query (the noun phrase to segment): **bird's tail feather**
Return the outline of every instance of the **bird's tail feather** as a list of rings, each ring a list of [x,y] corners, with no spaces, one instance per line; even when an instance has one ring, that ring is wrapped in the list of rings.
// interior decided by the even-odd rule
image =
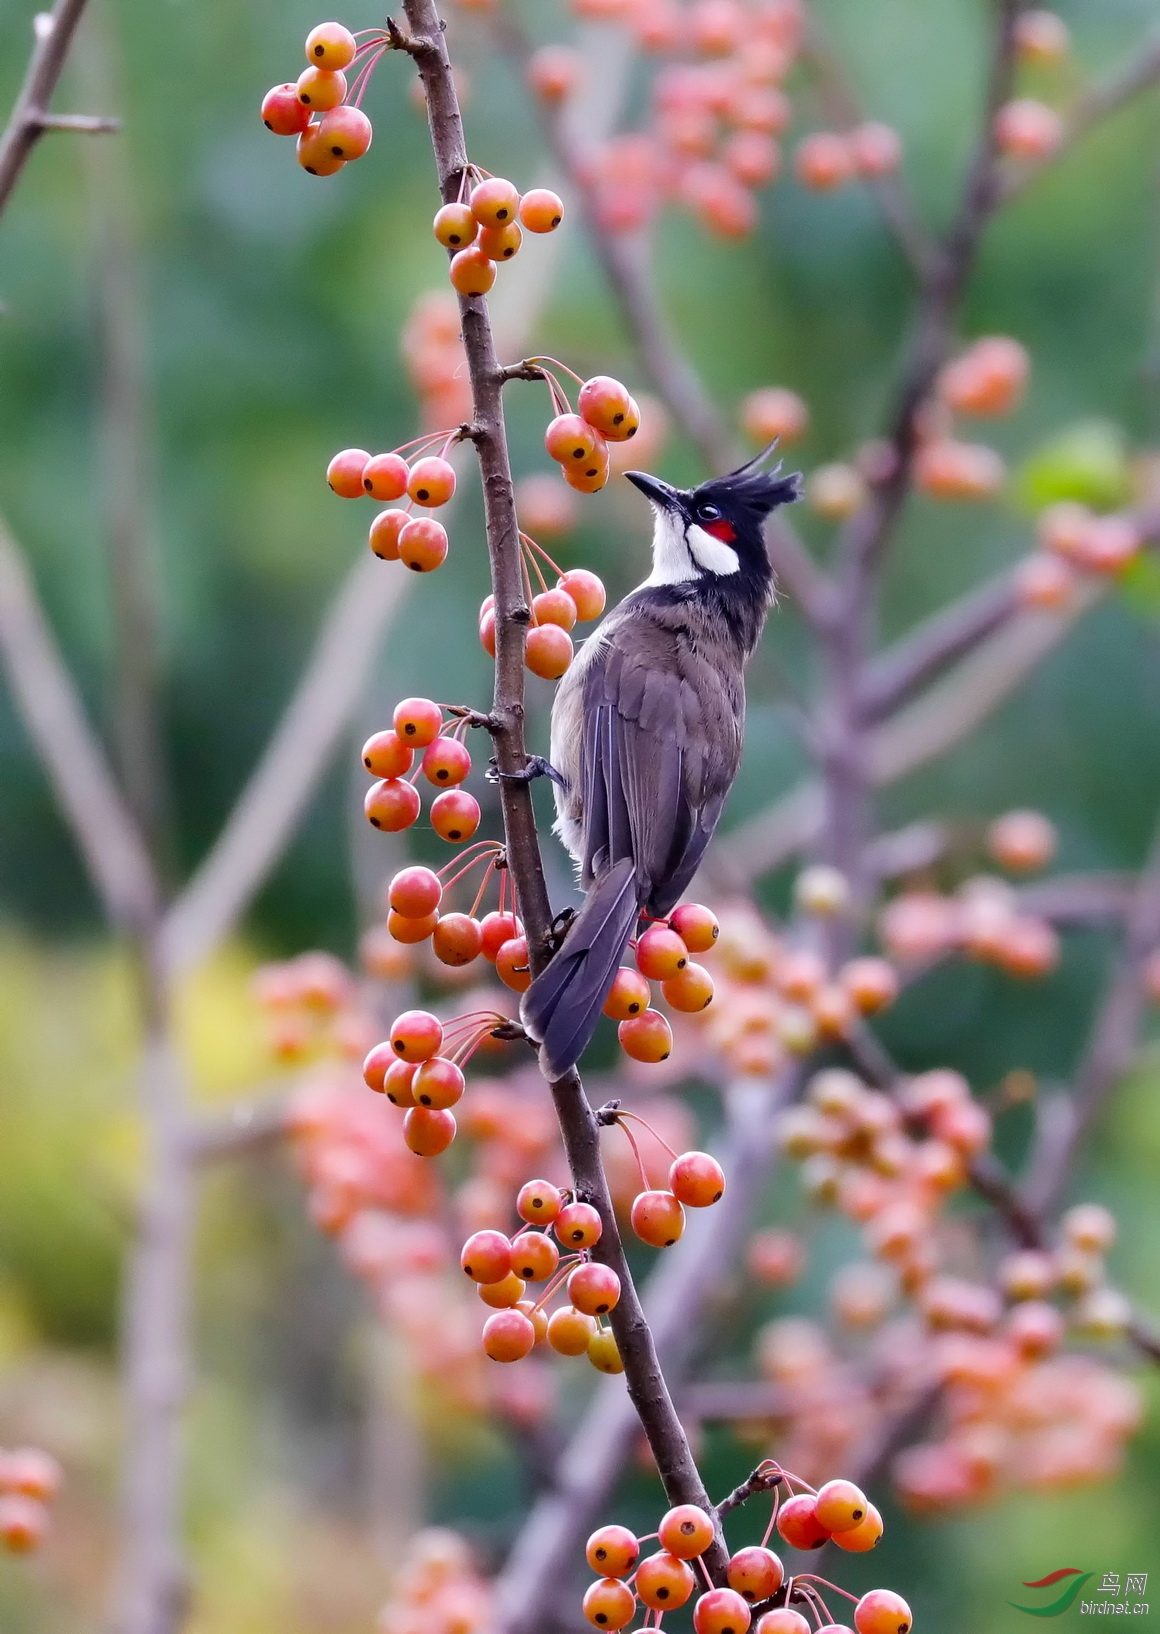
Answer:
[[[591,1039],[620,960],[636,924],[640,907],[634,866],[631,859],[623,859],[591,886],[584,905],[569,929],[562,947],[542,974],[534,980],[522,999],[521,1017],[526,1030],[541,1047],[541,1060],[546,1074],[555,1081],[575,1065]]]

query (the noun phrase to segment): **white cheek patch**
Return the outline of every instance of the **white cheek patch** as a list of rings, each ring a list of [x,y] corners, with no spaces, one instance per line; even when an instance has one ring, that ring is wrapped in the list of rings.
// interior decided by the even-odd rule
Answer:
[[[645,585],[671,585],[697,580],[698,572],[687,545],[682,519],[676,512],[657,506],[655,510],[655,523],[653,545],[653,571],[645,581]]]
[[[705,571],[718,576],[727,576],[738,572],[740,568],[739,556],[731,546],[715,537],[697,525],[688,528],[687,539],[688,547],[698,565]]]

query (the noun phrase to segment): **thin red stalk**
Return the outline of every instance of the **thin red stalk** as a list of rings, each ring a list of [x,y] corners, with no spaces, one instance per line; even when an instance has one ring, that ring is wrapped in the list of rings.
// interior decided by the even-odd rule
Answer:
[[[521,539],[559,576],[563,577],[563,571],[545,549],[526,533],[521,533]]]
[[[628,1111],[620,1111],[618,1115],[618,1123],[626,1119],[630,1119],[642,1125],[665,1150],[675,1159],[680,1155],[672,1147],[655,1129],[648,1121],[638,1114]]]
[[[649,1181],[643,1162],[638,1145],[632,1133],[623,1122],[618,1119],[617,1125],[628,1140],[635,1158],[643,1191],[647,1191],[651,1189]]]

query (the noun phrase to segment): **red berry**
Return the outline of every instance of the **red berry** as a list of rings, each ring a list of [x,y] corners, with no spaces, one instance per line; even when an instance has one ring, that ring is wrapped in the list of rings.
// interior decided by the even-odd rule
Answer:
[[[693,1621],[696,1634],[746,1634],[751,1622],[749,1606],[743,1596],[730,1588],[717,1588],[704,1593],[695,1605]]]
[[[872,1503],[868,1503],[866,1518],[854,1528],[834,1534],[833,1541],[840,1548],[849,1552],[867,1552],[875,1547],[882,1535],[884,1529],[881,1515]],[[1058,1317],[1054,1307],[1047,1306],[1053,1317]],[[1028,1310],[1031,1306],[1023,1306],[1018,1309]]]
[[[482,932],[479,922],[468,915],[460,913],[453,913],[441,917],[433,933],[432,944],[435,957],[442,963],[450,967],[462,967],[474,961],[481,951],[482,943]]]
[[[913,1619],[908,1603],[895,1592],[884,1589],[876,1589],[863,1595],[855,1607],[854,1620],[858,1634],[909,1634]]]
[[[727,1574],[729,1587],[738,1592],[747,1603],[754,1604],[769,1598],[780,1588],[784,1578],[784,1570],[781,1560],[774,1552],[763,1546],[749,1546],[738,1551],[730,1561]]]
[[[305,51],[308,62],[317,67],[333,71],[345,69],[354,59],[357,48],[357,42],[353,34],[339,23],[331,21],[317,25],[308,35],[305,45]]]
[[[713,977],[700,965],[691,961],[675,976],[662,982],[662,994],[667,1004],[678,1012],[694,1014],[705,1010],[713,1000],[715,991]]]
[[[479,625],[479,635],[481,644],[490,657],[494,660],[496,656],[496,620],[494,610],[489,608],[486,612],[481,614]]]
[[[512,1267],[511,1245],[506,1236],[495,1230],[481,1230],[468,1238],[461,1251],[461,1268],[470,1279],[481,1284],[498,1282],[510,1274]]]
[[[658,1529],[658,1541],[667,1552],[682,1560],[693,1559],[704,1553],[713,1541],[715,1533],[712,1520],[706,1512],[695,1505],[683,1504],[670,1509],[663,1518]]]
[[[453,789],[439,795],[432,804],[430,814],[432,827],[439,836],[450,843],[463,843],[470,840],[475,833],[481,819],[480,807],[474,797],[462,789]]]
[[[527,1182],[520,1188],[516,1201],[516,1209],[522,1220],[534,1224],[550,1225],[557,1217],[563,1205],[560,1191],[550,1182],[538,1179]]]
[[[371,145],[373,132],[370,120],[360,109],[345,104],[329,111],[321,121],[318,136],[319,143],[327,148],[333,157],[349,163],[365,155]],[[380,497],[396,497],[391,494]]]
[[[600,617],[606,605],[606,598],[604,585],[597,575],[583,569],[572,569],[563,574],[558,583],[558,588],[566,592],[575,605],[579,622],[589,622]]]
[[[664,981],[676,976],[688,964],[688,949],[679,934],[663,925],[654,925],[641,936],[637,944],[636,953],[637,969],[647,978]]]
[[[803,1615],[787,1607],[779,1607],[763,1615],[756,1626],[755,1634],[813,1634],[811,1624]]]
[[[523,1312],[513,1308],[496,1311],[484,1324],[482,1335],[483,1350],[493,1360],[503,1363],[515,1362],[528,1355],[536,1343],[536,1329],[532,1320]]]
[[[559,415],[550,422],[545,433],[545,446],[551,457],[566,468],[588,466],[597,458],[607,459],[607,449],[603,435],[578,414],[568,413]]]
[[[573,629],[578,619],[578,610],[576,604],[566,591],[558,588],[540,593],[533,598],[532,609],[534,625],[554,624],[567,632]]]
[[[367,460],[362,473],[362,484],[366,493],[379,500],[388,501],[399,499],[406,493],[409,471],[406,461],[399,455],[392,452],[373,456]]]
[[[784,1541],[792,1547],[805,1551],[821,1547],[829,1539],[830,1534],[817,1517],[814,1497],[807,1494],[798,1494],[785,1501],[780,1508],[777,1519],[777,1529]]]
[[[620,1297],[620,1281],[615,1271],[606,1266],[592,1262],[579,1265],[568,1278],[567,1291],[572,1304],[575,1308],[591,1316],[605,1315],[615,1307]]]
[[[564,214],[563,202],[557,194],[546,188],[534,188],[524,195],[520,202],[518,212],[520,222],[530,233],[543,234],[552,232],[561,224]]]
[[[464,1076],[460,1068],[450,1060],[437,1056],[420,1065],[412,1081],[411,1090],[414,1101],[417,1105],[440,1110],[448,1109],[461,1099],[465,1088]]]
[[[543,1232],[531,1230],[520,1232],[512,1241],[512,1270],[526,1282],[544,1281],[553,1275],[559,1264],[559,1251],[553,1241]]]
[[[342,450],[332,458],[327,469],[327,481],[332,490],[341,497],[348,498],[364,497],[363,472],[371,456],[365,450],[353,449]]]
[[[821,131],[805,137],[799,144],[794,157],[794,167],[799,180],[803,186],[816,191],[830,191],[841,187],[851,179],[854,171],[854,157],[849,140],[840,134]]]
[[[515,992],[524,992],[530,987],[532,979],[527,940],[523,935],[509,939],[501,946],[495,960],[496,971],[502,981]]]
[[[364,799],[364,812],[371,825],[385,832],[398,832],[412,825],[419,814],[420,802],[417,791],[409,784],[396,779],[386,779],[373,784]]]
[[[646,1063],[654,1064],[667,1059],[671,1053],[673,1040],[670,1026],[664,1016],[658,1011],[650,1009],[642,1014],[621,1022],[618,1029],[618,1039],[621,1047],[630,1058]]]
[[[442,885],[437,875],[426,867],[415,865],[406,868],[395,874],[389,883],[387,897],[389,907],[406,918],[425,918],[439,907],[442,897]]]
[[[387,1099],[395,1106],[405,1110],[411,1108],[415,1104],[411,1086],[418,1067],[413,1064],[400,1060],[395,1060],[385,1074],[383,1091]]]
[[[474,245],[470,245],[453,256],[449,271],[451,283],[458,293],[466,297],[486,295],[495,283],[497,265]]]
[[[436,239],[449,250],[460,250],[475,241],[479,230],[478,224],[466,203],[452,203],[443,206],[434,217],[433,229]]]
[[[440,734],[442,726],[442,710],[438,704],[428,699],[418,698],[406,698],[397,705],[393,717],[394,729],[402,740],[413,748],[424,748],[431,744]]]
[[[379,778],[398,778],[410,771],[413,761],[413,752],[392,729],[374,734],[365,743],[362,750],[363,764],[372,776]]]
[[[578,1201],[566,1205],[559,1211],[554,1222],[555,1235],[562,1245],[571,1249],[587,1249],[593,1247],[600,1238],[602,1229],[601,1219],[596,1209],[587,1203]]]
[[[692,1151],[683,1154],[674,1161],[669,1171],[669,1188],[683,1205],[700,1208],[710,1206],[718,1201],[724,1193],[726,1182],[722,1168],[710,1154]]]
[[[398,1061],[397,1053],[388,1040],[375,1045],[365,1057],[362,1070],[364,1081],[370,1089],[378,1093],[384,1092],[386,1074],[390,1067]]]
[[[389,561],[399,560],[399,539],[402,531],[412,519],[409,512],[398,509],[389,509],[379,513],[374,519],[370,527],[368,541],[372,552],[381,559]]]
[[[333,175],[345,167],[346,160],[332,156],[329,148],[321,139],[321,123],[316,121],[310,123],[304,131],[299,134],[296,144],[296,162],[309,174],[321,177]]]
[[[429,507],[436,507],[447,503],[454,495],[456,484],[455,471],[449,461],[437,456],[420,458],[411,468],[407,488],[410,497],[418,504]]]
[[[266,93],[261,106],[261,118],[269,130],[280,136],[296,136],[305,130],[310,122],[310,110],[300,102],[296,84],[286,83],[274,87]]]
[[[512,1308],[518,1306],[526,1291],[526,1283],[513,1272],[509,1272],[504,1278],[492,1283],[479,1284],[476,1291],[483,1302],[496,1309]]]
[[[417,1155],[426,1157],[438,1155],[447,1149],[454,1140],[456,1133],[456,1121],[452,1112],[415,1106],[406,1113],[403,1126],[404,1140],[408,1148]]]
[[[422,761],[422,771],[428,781],[439,787],[452,787],[461,783],[471,770],[471,755],[462,742],[457,739],[440,736],[427,748]]]
[[[341,71],[333,71],[312,66],[307,68],[296,81],[299,99],[311,112],[326,113],[343,103],[347,93],[347,84],[345,76]]]
[[[573,644],[568,632],[558,624],[548,623],[533,627],[527,631],[525,646],[525,663],[530,672],[548,680],[557,680],[563,676],[571,665],[574,654]]]
[[[640,1555],[640,1545],[635,1535],[627,1528],[617,1525],[607,1525],[600,1528],[591,1535],[586,1546],[586,1559],[592,1570],[611,1578],[627,1577],[635,1567]]]
[[[0,1455],[0,1493],[18,1494],[45,1504],[50,1503],[58,1494],[62,1480],[61,1468],[56,1459],[42,1449],[35,1447],[21,1447]]]
[[[642,1014],[649,1009],[651,1001],[651,989],[647,980],[636,971],[628,967],[621,967],[617,973],[603,1007],[603,1014],[616,1021],[623,1021]]]
[[[852,1529],[865,1519],[868,1507],[868,1499],[856,1485],[848,1480],[836,1479],[826,1483],[819,1489],[815,1501],[815,1512],[818,1522],[831,1534]]]
[[[518,223],[512,222],[501,228],[480,228],[476,243],[480,252],[494,262],[498,263],[510,261],[518,252],[522,244],[523,235]]]
[[[689,953],[707,953],[716,945],[720,932],[719,922],[709,909],[698,904],[690,903],[678,907],[669,918],[669,927],[681,937]]]
[[[42,1543],[47,1533],[49,1517],[46,1507],[36,1500],[21,1494],[14,1493],[0,1497],[0,1542],[14,1554],[33,1553]]]
[[[510,181],[497,177],[491,177],[479,182],[470,194],[470,209],[480,226],[491,228],[500,227],[516,219],[520,201],[519,192]]]
[[[602,1629],[617,1630],[623,1629],[632,1619],[637,1606],[636,1596],[626,1584],[614,1578],[606,1578],[597,1581],[589,1586],[583,1598],[582,1609],[589,1622]]]
[[[399,559],[410,569],[417,572],[430,572],[441,566],[447,555],[449,546],[447,533],[444,526],[431,517],[417,517],[409,520],[400,531],[398,542]]]
[[[579,413],[584,420],[610,441],[624,441],[634,435],[639,426],[639,414],[634,414],[632,397],[620,382],[609,376],[595,376],[585,382],[580,391],[578,402]]]
[[[662,1190],[647,1190],[639,1193],[632,1204],[631,1221],[634,1232],[644,1242],[657,1248],[672,1246],[682,1235],[685,1223],[684,1208],[674,1195]]]
[[[638,1597],[650,1608],[663,1611],[679,1608],[687,1602],[694,1591],[696,1581],[693,1572],[686,1562],[663,1550],[643,1559],[637,1569],[636,1586]]]
[[[493,912],[486,915],[481,923],[482,951],[483,955],[489,962],[494,963],[502,946],[510,940],[522,934],[522,925],[514,914]]]
[[[436,1056],[443,1042],[443,1028],[437,1017],[429,1012],[418,1010],[410,1010],[398,1015],[392,1027],[390,1037],[391,1046],[398,1058],[411,1063],[422,1063]]]

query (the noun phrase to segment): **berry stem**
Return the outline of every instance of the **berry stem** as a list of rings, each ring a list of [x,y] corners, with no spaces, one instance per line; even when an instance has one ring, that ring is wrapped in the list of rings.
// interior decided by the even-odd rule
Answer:
[[[656,1130],[646,1119],[639,1115],[630,1111],[619,1111],[617,1121],[620,1122],[625,1119],[630,1119],[640,1124],[669,1154],[674,1160],[680,1155],[674,1149]],[[629,1133],[626,1128],[625,1133]]]
[[[521,539],[529,547],[559,576],[563,577],[563,571],[546,550],[527,534],[521,533]]]
[[[646,1191],[650,1190],[650,1184],[636,1139],[618,1115],[615,1121],[616,1126],[620,1128],[622,1132],[628,1140],[633,1152],[637,1167],[642,1189]]]

